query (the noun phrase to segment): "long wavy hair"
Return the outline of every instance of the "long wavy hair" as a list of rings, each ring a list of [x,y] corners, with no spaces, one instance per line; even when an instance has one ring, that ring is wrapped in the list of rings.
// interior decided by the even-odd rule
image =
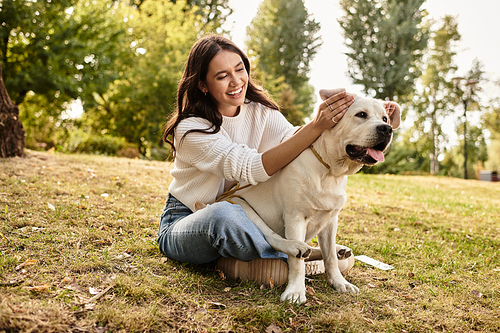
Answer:
[[[268,97],[264,91],[253,83],[250,74],[250,64],[247,55],[227,38],[217,35],[209,35],[198,40],[193,46],[189,54],[184,72],[178,86],[176,109],[164,127],[163,140],[171,146],[173,152],[175,153],[174,140],[174,131],[178,124],[184,119],[191,117],[200,117],[208,120],[213,125],[209,128],[203,129],[192,129],[186,132],[181,140],[188,134],[192,132],[196,132],[209,133],[213,134],[219,132],[222,124],[223,117],[217,108],[214,100],[209,94],[205,95],[198,87],[200,81],[205,82],[209,66],[212,59],[223,50],[233,52],[239,55],[243,62],[248,75],[248,85],[245,104],[249,101],[259,103],[267,107],[275,110],[279,110],[278,106]]]

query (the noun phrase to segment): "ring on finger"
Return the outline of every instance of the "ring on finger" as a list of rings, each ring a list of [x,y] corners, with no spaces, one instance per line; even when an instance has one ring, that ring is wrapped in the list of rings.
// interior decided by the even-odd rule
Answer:
[[[329,110],[333,112],[334,110],[331,105],[332,104],[327,104],[327,105],[329,109]]]
[[[339,122],[337,121],[335,121],[335,117],[332,117],[332,121],[336,124]]]

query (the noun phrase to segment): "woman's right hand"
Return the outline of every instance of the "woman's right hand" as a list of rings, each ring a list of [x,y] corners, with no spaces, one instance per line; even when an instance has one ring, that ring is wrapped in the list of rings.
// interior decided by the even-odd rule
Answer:
[[[344,115],[348,108],[354,101],[354,96],[346,92],[345,89],[336,89],[330,90],[322,89],[320,91],[320,95],[324,102],[319,105],[319,107],[313,122],[323,130],[329,129],[334,127]]]

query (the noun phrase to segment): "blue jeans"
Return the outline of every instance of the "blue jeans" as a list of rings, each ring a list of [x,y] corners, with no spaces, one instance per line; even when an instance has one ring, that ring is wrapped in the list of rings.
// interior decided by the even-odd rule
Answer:
[[[275,250],[268,244],[259,228],[248,219],[244,211],[240,206],[225,202],[215,203],[193,213],[191,210],[169,193],[161,216],[158,239],[159,249],[168,257],[175,260],[195,264],[202,264],[214,261],[221,257],[232,257],[247,261],[258,258],[278,258],[286,261],[287,255]]]

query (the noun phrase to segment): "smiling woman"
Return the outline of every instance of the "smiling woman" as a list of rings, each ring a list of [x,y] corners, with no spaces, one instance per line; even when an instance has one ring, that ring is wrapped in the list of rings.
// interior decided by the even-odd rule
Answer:
[[[252,82],[248,57],[231,41],[221,36],[211,35],[198,40],[191,49],[183,76],[178,86],[177,109],[165,127],[164,140],[170,144],[175,154],[174,168],[170,171],[173,178],[160,221],[158,242],[161,251],[170,258],[184,262],[199,264],[213,262],[221,257],[231,257],[247,261],[262,258],[281,264],[288,256],[271,247],[258,227],[249,220],[241,207],[227,202],[216,202],[217,198],[236,182],[254,184],[267,181],[272,175],[289,163],[305,149],[325,130],[334,127],[352,102],[353,98],[343,90],[339,90],[319,107],[316,117],[306,125],[299,129],[291,125],[279,111],[277,105],[259,88]],[[195,211],[195,203],[202,203],[208,207]]]
[[[212,96],[219,111],[223,116],[229,117],[233,117],[238,114],[240,105],[244,103],[248,82],[248,74],[241,58],[238,54],[228,51],[222,51],[213,58],[207,74],[205,82],[199,81],[198,87],[204,94],[208,93]]]

